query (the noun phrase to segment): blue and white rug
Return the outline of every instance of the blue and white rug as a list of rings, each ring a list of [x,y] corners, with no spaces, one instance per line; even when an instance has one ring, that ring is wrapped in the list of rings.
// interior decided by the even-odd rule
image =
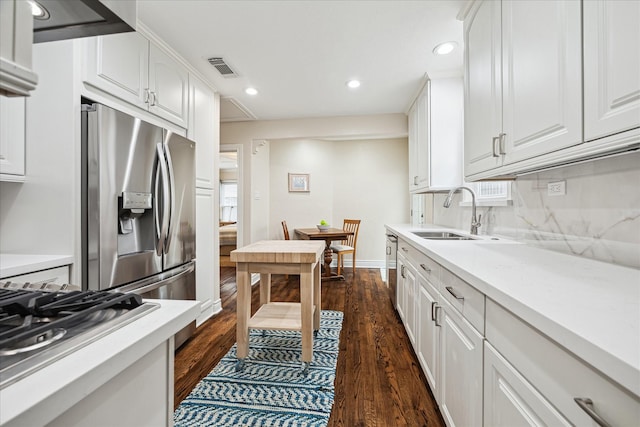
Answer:
[[[339,349],[339,340],[343,316],[342,311],[321,311],[320,329],[314,339],[313,360],[306,376],[302,374],[301,349],[301,333],[297,331],[268,331],[250,330],[250,350],[242,371],[236,372],[236,348],[235,344],[210,373],[200,381],[174,412],[175,427],[230,426],[284,426],[290,427],[297,426],[313,427],[327,425],[333,404],[335,372]]]

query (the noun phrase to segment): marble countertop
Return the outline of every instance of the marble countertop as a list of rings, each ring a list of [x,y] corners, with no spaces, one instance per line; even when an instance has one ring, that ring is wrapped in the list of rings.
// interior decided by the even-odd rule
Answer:
[[[22,379],[0,391],[0,425],[10,422],[16,425],[44,425],[51,421],[139,359],[164,342],[195,319],[200,312],[200,302],[181,300],[145,300],[145,302],[158,303],[160,307],[98,340],[70,354]]]
[[[484,235],[478,240],[450,241],[421,239],[410,232],[415,230],[446,229],[468,235],[468,232],[430,225],[418,226],[399,224],[386,225],[387,229],[442,265],[486,295],[634,394],[640,397],[640,270],[538,248],[506,239],[492,240]]]
[[[23,254],[14,254],[2,253],[0,256],[0,278],[7,278],[19,275],[30,273],[37,271],[68,265],[73,263],[73,257],[70,255],[45,255]]]

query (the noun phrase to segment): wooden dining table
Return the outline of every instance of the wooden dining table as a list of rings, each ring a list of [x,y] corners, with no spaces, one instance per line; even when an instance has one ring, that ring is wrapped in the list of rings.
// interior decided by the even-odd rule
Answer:
[[[312,228],[303,228],[295,229],[295,233],[300,239],[307,240],[325,240],[324,261],[324,270],[321,279],[324,280],[345,280],[344,276],[331,271],[331,264],[333,257],[331,246],[331,241],[339,241],[346,240],[348,236],[353,235],[354,232],[336,228],[330,228],[323,232],[316,227]]]

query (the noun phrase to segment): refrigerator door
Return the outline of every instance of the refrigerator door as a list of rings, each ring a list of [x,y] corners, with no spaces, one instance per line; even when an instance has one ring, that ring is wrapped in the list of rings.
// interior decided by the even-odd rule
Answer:
[[[87,197],[83,207],[85,226],[84,259],[86,289],[106,289],[153,275],[162,271],[162,256],[156,253],[158,234],[156,227],[156,213],[154,207],[156,176],[158,157],[156,153],[157,145],[163,139],[163,129],[100,104],[93,104],[83,108],[82,120],[83,124],[84,182]]]
[[[165,130],[164,145],[169,172],[170,206],[169,229],[164,248],[164,271],[195,259],[195,143],[181,136]]]

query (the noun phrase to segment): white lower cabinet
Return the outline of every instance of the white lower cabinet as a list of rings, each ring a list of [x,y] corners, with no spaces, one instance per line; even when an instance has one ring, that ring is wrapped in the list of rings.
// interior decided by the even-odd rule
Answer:
[[[440,336],[440,389],[437,393],[440,397],[439,404],[442,415],[448,426],[474,426],[481,425],[482,416],[483,370],[483,336],[449,304],[445,301],[441,300],[439,323],[441,327]]]
[[[637,426],[640,419],[640,398],[582,361],[580,357],[570,352],[527,323],[404,240],[398,239],[398,309],[423,371],[448,427],[474,426],[497,427],[530,426],[594,426],[598,425]]]
[[[417,356],[424,373],[432,390],[437,390],[439,386],[438,363],[438,355],[440,335],[440,329],[435,317],[438,300],[438,292],[430,282],[419,274],[417,277],[418,285],[417,336],[418,341],[417,348]]]
[[[553,406],[549,401],[544,398],[508,361],[501,356],[491,344],[485,341],[484,364],[484,425],[494,427],[539,426],[545,425],[554,426],[571,426],[570,422],[565,419]]]

